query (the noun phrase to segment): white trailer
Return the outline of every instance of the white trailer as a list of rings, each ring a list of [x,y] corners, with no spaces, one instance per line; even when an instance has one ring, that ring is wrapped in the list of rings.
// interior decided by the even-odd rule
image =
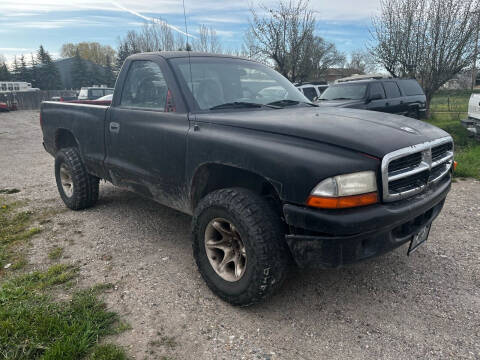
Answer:
[[[0,93],[19,92],[20,92],[36,91],[40,89],[34,88],[33,89],[31,83],[23,82],[0,81]]]

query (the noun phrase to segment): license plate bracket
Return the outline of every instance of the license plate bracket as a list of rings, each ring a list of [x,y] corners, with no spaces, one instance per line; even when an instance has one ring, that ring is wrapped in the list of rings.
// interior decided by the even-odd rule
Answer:
[[[408,249],[407,255],[409,255],[414,251],[428,239],[429,234],[431,226],[431,224],[429,224],[422,228],[414,235],[413,236]]]

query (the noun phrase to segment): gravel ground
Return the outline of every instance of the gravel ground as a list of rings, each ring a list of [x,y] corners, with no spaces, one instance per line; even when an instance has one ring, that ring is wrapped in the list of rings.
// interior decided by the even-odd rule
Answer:
[[[232,307],[215,297],[200,278],[192,257],[189,228],[190,217],[104,183],[100,184],[101,197],[97,206],[86,211],[74,212],[66,209],[58,196],[53,173],[53,158],[42,149],[37,111],[21,111],[12,113],[0,113],[0,188],[17,188],[22,191],[10,197],[17,199],[29,199],[29,208],[50,213],[51,221],[43,225],[46,231],[34,238],[29,256],[33,267],[44,267],[50,263],[47,252],[56,245],[66,248],[61,261],[81,265],[80,286],[86,286],[101,282],[112,282],[116,287],[105,295],[108,305],[130,323],[132,328],[112,340],[126,347],[130,355],[138,359],[354,359],[480,358],[480,181],[468,180],[455,182],[443,212],[433,225],[429,240],[410,257],[406,256],[407,247],[402,247],[382,257],[338,270],[293,270],[280,292],[265,303],[246,309]]]

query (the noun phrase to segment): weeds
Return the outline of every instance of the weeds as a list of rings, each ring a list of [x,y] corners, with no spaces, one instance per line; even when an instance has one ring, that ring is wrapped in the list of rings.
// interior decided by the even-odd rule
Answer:
[[[9,202],[5,199],[0,197],[0,269],[3,269],[7,263],[13,262],[14,268],[18,268],[25,263],[24,257],[14,251],[16,247],[20,246],[27,240],[42,230],[36,227],[31,227],[33,220],[33,214],[29,211],[16,212],[15,210],[18,204]]]
[[[49,251],[48,256],[50,260],[57,260],[62,256],[64,249],[61,247],[57,247],[59,246],[55,247]]]
[[[116,314],[107,310],[105,304],[97,298],[98,290],[92,289],[74,292],[70,301],[55,302],[50,294],[54,291],[56,286],[66,283],[76,275],[76,268],[58,264],[51,267],[45,272],[35,272],[19,276],[5,282],[0,288],[0,351],[4,358],[13,359],[79,359],[89,354],[93,348],[90,359],[126,359],[126,355],[121,348],[111,345],[96,346],[99,337],[114,333],[115,325],[118,319]]]

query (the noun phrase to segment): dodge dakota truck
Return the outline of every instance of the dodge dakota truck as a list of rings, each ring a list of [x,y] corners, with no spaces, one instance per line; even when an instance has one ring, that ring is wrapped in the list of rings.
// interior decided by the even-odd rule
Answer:
[[[133,55],[126,60],[119,74],[110,106],[54,102],[43,102],[40,117],[44,148],[55,158],[54,167],[58,192],[68,208],[78,210],[94,206],[99,196],[99,179],[104,180],[192,216],[193,255],[203,278],[214,293],[231,304],[245,306],[263,300],[281,285],[291,265],[327,268],[338,267],[376,256],[408,243],[408,254],[427,239],[431,225],[441,210],[450,187],[453,168],[453,142],[448,133],[427,123],[401,116],[370,111],[315,106],[286,79],[271,68],[253,61],[236,57],[186,52],[159,52]]]

